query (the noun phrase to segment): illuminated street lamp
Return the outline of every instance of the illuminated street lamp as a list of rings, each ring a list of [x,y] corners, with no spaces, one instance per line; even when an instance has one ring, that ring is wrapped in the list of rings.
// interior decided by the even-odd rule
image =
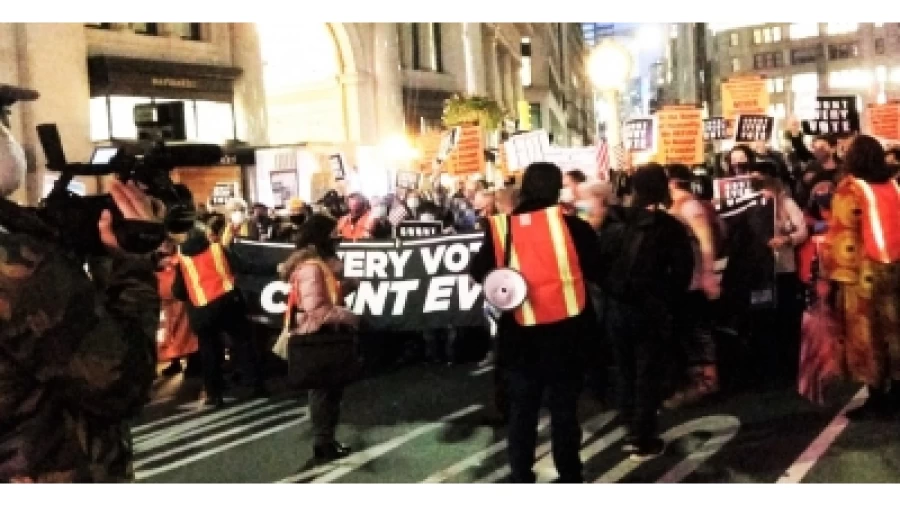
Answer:
[[[629,51],[622,45],[610,39],[606,39],[595,48],[589,57],[588,64],[588,74],[595,88],[599,90],[608,106],[610,114],[607,126],[607,140],[610,146],[618,146],[621,142],[620,128],[619,93],[625,89],[633,69],[633,60]]]

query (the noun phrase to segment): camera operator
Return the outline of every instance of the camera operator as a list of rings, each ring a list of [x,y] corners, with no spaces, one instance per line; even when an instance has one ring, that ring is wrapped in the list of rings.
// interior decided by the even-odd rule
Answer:
[[[104,211],[98,223],[100,239],[109,254],[102,258],[90,258],[91,276],[84,271],[83,258],[78,259],[68,250],[45,239],[46,226],[31,209],[23,208],[6,199],[23,184],[27,168],[21,147],[15,142],[6,126],[0,121],[0,271],[0,414],[0,482],[36,483],[65,482],[123,482],[133,479],[131,439],[127,420],[137,414],[148,399],[156,369],[155,337],[161,309],[151,258],[125,252],[113,232],[110,211]],[[136,185],[112,182],[109,193],[126,220],[161,222],[160,209]]]

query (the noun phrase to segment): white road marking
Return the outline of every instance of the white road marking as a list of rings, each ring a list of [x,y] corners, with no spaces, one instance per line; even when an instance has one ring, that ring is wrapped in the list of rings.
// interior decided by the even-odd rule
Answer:
[[[170,450],[160,453],[153,453],[146,458],[138,458],[135,462],[135,469],[143,469],[148,468],[149,463],[158,461],[194,448],[200,448],[216,441],[248,431],[252,432],[253,428],[266,426],[274,421],[287,416],[297,416],[297,423],[306,421],[309,417],[307,407],[298,407],[271,415],[267,417],[256,420],[252,423],[240,426],[224,431],[216,433],[207,437],[184,444]],[[138,447],[137,452],[141,451]]]
[[[476,377],[485,374],[494,370],[495,366],[491,365],[476,370],[471,372],[469,376]]]
[[[132,437],[137,437],[146,434],[156,427],[175,421],[197,416],[198,411],[193,410],[162,418],[148,423],[137,425],[132,428]],[[261,404],[270,401],[267,399],[257,399],[248,402],[233,405],[220,410],[213,410],[208,413],[197,418],[198,419],[210,419],[224,416],[232,412],[242,410],[249,406]],[[180,406],[187,407],[192,405],[196,405],[196,401]]]
[[[584,423],[582,429],[583,434],[582,438],[582,442],[586,441],[596,433],[615,419],[617,412],[613,411],[607,411],[598,415]],[[535,449],[536,468],[542,465],[546,467],[547,461],[543,460],[550,458],[552,444],[549,439]],[[506,478],[511,472],[511,467],[507,464],[487,476],[476,481],[476,483],[495,483]]]
[[[846,416],[847,412],[863,404],[868,396],[867,390],[864,386],[837,415],[811,444],[785,472],[776,483],[800,483],[806,475],[849,424],[849,420]]]
[[[445,469],[433,474],[420,483],[440,483],[460,474],[465,471],[483,464],[486,459],[506,449],[509,442],[505,439],[488,447]],[[537,428],[538,432],[545,430],[550,425],[550,419],[548,415],[541,418]]]
[[[740,422],[737,418],[730,416],[710,416],[693,420],[672,428],[660,436],[667,444],[693,432],[702,431],[716,432],[727,428],[729,432],[715,436],[711,439],[712,443],[708,449],[706,444],[701,449],[701,455],[694,459],[693,453],[662,477],[667,480],[682,479],[695,470],[699,465],[721,449],[739,430]],[[616,483],[648,461],[634,461],[626,456],[618,465],[596,479],[593,483]]]
[[[356,470],[408,442],[426,433],[439,429],[449,422],[464,417],[481,409],[483,405],[472,405],[444,417],[438,421],[420,426],[413,430],[361,452],[352,454],[344,458],[329,464],[318,466],[314,468],[288,477],[278,481],[278,483],[294,483],[311,478],[316,477],[311,483],[326,483],[334,481]]]
[[[135,439],[134,444],[136,452],[146,452],[174,441],[209,432],[220,427],[240,425],[245,421],[276,410],[284,410],[290,407],[296,407],[296,401],[283,401],[281,402],[252,408],[245,411],[237,411],[218,419],[213,423],[195,421],[178,425],[174,427],[164,429]]]
[[[149,471],[136,471],[135,475],[137,481],[145,480],[153,476],[164,473],[206,458],[244,444],[263,438],[304,422],[308,420],[308,415],[292,421],[280,424],[237,440],[201,452]]]

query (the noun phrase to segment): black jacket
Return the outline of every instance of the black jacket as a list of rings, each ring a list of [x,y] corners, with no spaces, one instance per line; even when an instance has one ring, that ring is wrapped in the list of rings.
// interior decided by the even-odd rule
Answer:
[[[233,310],[235,304],[243,306],[244,302],[237,286],[228,294],[202,307],[194,307],[190,300],[181,269],[177,269],[172,288],[173,297],[186,303],[189,320],[193,328],[206,324],[223,310]],[[274,276],[278,274],[273,268],[257,265],[239,256],[227,248],[223,248],[226,260],[233,274],[243,273]],[[207,251],[211,245],[202,230],[196,229],[190,232],[188,238],[180,247],[180,252],[185,256],[192,257],[197,256]]]
[[[549,374],[578,373],[581,369],[586,340],[597,336],[597,324],[589,297],[587,297],[585,311],[577,317],[552,324],[527,327],[519,325],[512,313],[504,313],[501,317],[498,330],[499,362],[504,366],[534,370],[539,369]],[[600,270],[598,264],[597,235],[586,222],[576,217],[565,215],[564,219],[575,246],[581,269],[586,281],[597,281]],[[483,282],[488,273],[497,266],[491,233],[489,227],[485,231],[482,247],[472,259],[470,266],[470,275],[479,283]],[[553,203],[523,202],[514,210],[513,215],[535,212],[550,207]]]

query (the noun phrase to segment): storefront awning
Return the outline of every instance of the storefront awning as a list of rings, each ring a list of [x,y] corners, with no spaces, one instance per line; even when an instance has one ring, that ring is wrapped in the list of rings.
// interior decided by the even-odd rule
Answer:
[[[241,68],[137,59],[109,56],[94,56],[88,58],[89,79],[92,97],[110,95],[142,96],[158,98],[207,100],[222,102],[232,102],[234,82],[242,73]]]

